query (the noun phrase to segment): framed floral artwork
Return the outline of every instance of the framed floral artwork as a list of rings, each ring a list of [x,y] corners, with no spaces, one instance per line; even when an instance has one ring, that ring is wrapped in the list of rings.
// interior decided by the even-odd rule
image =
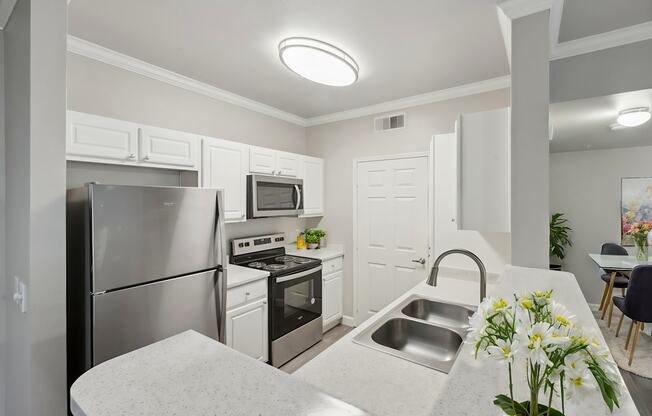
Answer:
[[[623,246],[633,246],[634,242],[629,232],[634,227],[640,227],[648,224],[652,225],[652,177],[641,178],[640,176],[635,178],[622,178],[621,183],[621,242]]]

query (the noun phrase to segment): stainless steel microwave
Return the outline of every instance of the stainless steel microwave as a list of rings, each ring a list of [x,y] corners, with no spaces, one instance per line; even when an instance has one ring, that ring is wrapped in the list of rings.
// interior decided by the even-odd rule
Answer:
[[[293,217],[303,214],[303,179],[263,175],[247,175],[247,218],[259,218],[283,216],[288,216]]]

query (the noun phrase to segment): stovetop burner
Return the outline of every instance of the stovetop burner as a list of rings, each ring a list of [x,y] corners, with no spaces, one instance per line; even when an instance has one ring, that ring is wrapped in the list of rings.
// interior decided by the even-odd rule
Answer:
[[[300,264],[306,264],[314,261],[314,259],[298,257],[286,255],[278,257],[277,256],[274,260],[282,262],[290,262]]]
[[[263,267],[264,270],[273,271],[283,270],[289,268],[290,266],[286,264],[268,264]]]
[[[258,268],[262,268],[266,266],[266,263],[258,261],[254,261],[256,262],[252,262],[246,265],[249,267]]]

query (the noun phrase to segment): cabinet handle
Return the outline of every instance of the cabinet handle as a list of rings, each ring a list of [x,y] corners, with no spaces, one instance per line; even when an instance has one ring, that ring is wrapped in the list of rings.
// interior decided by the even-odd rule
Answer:
[[[131,153],[127,158],[128,159],[134,159],[136,158],[135,154]]]
[[[266,300],[261,303],[263,304],[267,304],[267,301]]]
[[[419,263],[423,265],[427,262],[426,261],[424,258],[419,258],[421,259],[416,259],[410,260],[415,263]]]
[[[250,296],[250,292],[245,292],[246,297],[247,296]]]
[[[150,159],[149,156],[148,157],[147,155],[143,157],[143,161],[144,160],[146,161]]]

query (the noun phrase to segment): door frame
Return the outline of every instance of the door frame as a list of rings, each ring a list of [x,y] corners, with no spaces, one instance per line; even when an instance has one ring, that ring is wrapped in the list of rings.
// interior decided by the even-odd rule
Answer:
[[[426,199],[428,218],[428,244],[426,269],[430,268],[431,263],[433,239],[431,223],[432,219],[432,196],[433,192],[432,169],[432,159],[430,151],[423,151],[419,152],[415,152],[385,155],[355,158],[353,161],[353,198],[352,202],[353,208],[352,214],[353,238],[353,320],[355,327],[362,323],[359,311],[360,296],[359,292],[358,247],[358,178],[357,170],[359,164],[368,162],[398,160],[402,159],[419,158],[426,158],[428,169],[428,182]]]

